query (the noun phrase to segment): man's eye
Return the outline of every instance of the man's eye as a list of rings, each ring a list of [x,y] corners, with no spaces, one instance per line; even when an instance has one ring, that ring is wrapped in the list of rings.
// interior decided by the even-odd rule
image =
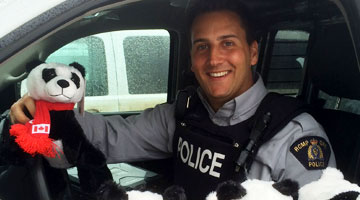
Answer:
[[[234,42],[230,41],[225,41],[224,44],[224,46],[233,46],[234,44]]]
[[[201,44],[197,46],[197,50],[204,50],[208,48],[208,45],[204,44]]]

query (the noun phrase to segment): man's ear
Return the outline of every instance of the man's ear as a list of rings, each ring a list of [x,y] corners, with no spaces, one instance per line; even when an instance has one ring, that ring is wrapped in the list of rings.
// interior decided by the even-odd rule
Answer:
[[[250,48],[250,62],[251,66],[253,66],[257,64],[258,60],[258,42],[255,40],[251,43]]]
[[[33,69],[38,66],[44,63],[45,63],[45,62],[38,60],[34,60],[26,64],[26,72],[28,72],[28,73]]]

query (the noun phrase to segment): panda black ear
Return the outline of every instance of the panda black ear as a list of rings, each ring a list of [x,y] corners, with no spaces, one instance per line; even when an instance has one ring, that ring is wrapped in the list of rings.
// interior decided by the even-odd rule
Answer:
[[[173,186],[171,186],[166,189],[163,194],[163,199],[166,200],[187,200],[187,198],[184,189],[182,187],[175,185]]]
[[[246,189],[242,187],[240,183],[230,180],[229,180],[219,184],[216,190],[218,200],[226,200],[239,199],[246,195]]]
[[[273,187],[281,193],[288,196],[292,196],[293,198],[293,200],[298,200],[298,196],[299,184],[296,182],[289,179],[286,179],[280,182],[276,183],[275,184],[274,182]]]
[[[38,60],[34,60],[26,64],[26,71],[29,72],[33,69],[41,64],[45,63],[45,62]]]
[[[68,65],[71,66],[75,68],[80,71],[80,72],[85,79],[85,68],[80,64],[76,62],[74,62]]]
[[[356,200],[360,194],[359,192],[353,191],[349,191],[347,192],[341,193],[331,198],[330,200]]]

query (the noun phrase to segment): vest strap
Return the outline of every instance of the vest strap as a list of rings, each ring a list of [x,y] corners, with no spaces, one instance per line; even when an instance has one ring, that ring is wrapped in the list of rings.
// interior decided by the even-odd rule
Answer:
[[[274,136],[283,128],[295,117],[300,114],[304,112],[309,111],[309,106],[305,105],[305,103],[298,99],[273,92],[269,92],[264,98],[261,102],[254,115],[254,122],[249,138],[249,142],[244,150],[243,149],[236,163],[235,171],[241,174],[247,174],[256,155],[258,150],[262,144],[270,140]],[[237,176],[241,178],[244,176]]]

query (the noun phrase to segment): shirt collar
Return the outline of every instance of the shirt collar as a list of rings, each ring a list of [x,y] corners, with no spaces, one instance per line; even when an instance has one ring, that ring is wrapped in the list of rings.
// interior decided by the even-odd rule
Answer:
[[[241,122],[249,118],[254,114],[262,99],[266,96],[267,92],[262,79],[260,75],[256,73],[255,78],[256,82],[246,91],[232,100],[226,103],[216,112],[214,111],[206,100],[200,88],[198,90],[198,94],[206,109],[208,110],[210,119],[216,124],[222,126],[226,126],[236,124]]]

